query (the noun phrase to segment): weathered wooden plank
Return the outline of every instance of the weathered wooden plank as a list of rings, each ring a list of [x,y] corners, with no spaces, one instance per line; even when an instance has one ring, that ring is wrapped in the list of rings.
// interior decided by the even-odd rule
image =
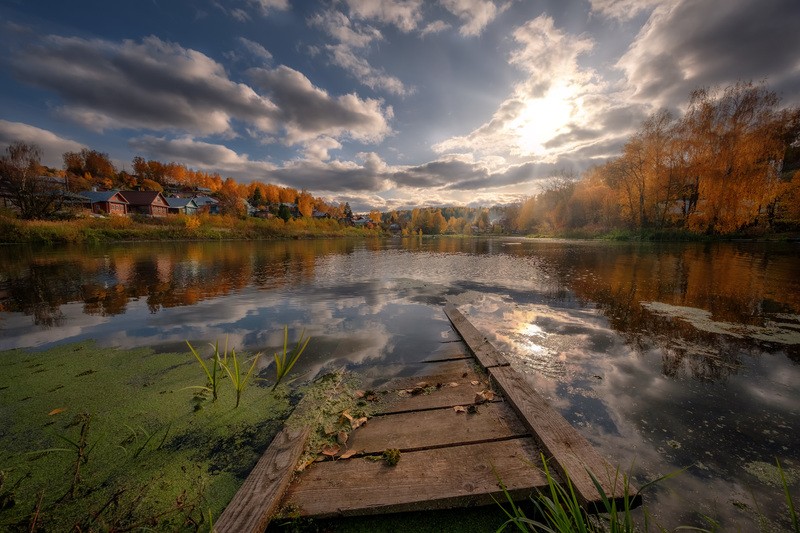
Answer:
[[[423,363],[420,372],[415,375],[395,378],[379,386],[379,390],[397,390],[414,388],[417,384],[424,382],[431,386],[435,386],[438,382],[444,384],[454,381],[471,381],[476,380],[483,381],[487,381],[487,376],[478,373],[471,359],[431,363]]]
[[[515,371],[509,367],[497,367],[489,369],[490,375],[502,392],[507,401],[519,415],[548,456],[554,460],[560,475],[568,474],[582,504],[595,508],[601,502],[601,498],[588,472],[592,473],[599,482],[608,497],[620,500],[624,493],[623,480],[617,469],[611,466],[575,428],[557,412]],[[636,488],[629,485],[629,494],[636,494]]]
[[[500,366],[507,366],[509,363],[501,353],[473,326],[455,306],[451,304],[447,304],[444,309],[446,314],[456,330],[462,337],[472,353],[485,369]]]
[[[297,478],[288,491],[284,502],[296,505],[302,515],[315,517],[350,516],[473,506],[493,503],[492,497],[505,500],[497,480],[501,480],[515,499],[524,499],[533,491],[547,484],[540,469],[539,451],[531,437],[510,440],[403,453],[395,467],[362,458],[325,462],[312,465]]]
[[[392,391],[385,395],[381,396],[382,401],[378,406],[376,415],[446,408],[461,405],[465,406],[474,402],[475,394],[487,388],[486,384],[481,380],[478,385],[472,385],[470,380],[464,379],[459,376],[453,380],[445,383],[438,389],[434,389],[429,393],[414,395],[402,395],[397,391]],[[458,385],[453,387],[453,383]]]
[[[310,431],[308,428],[284,428],[275,437],[270,445],[214,525],[214,531],[218,533],[263,532],[277,508],[291,480],[295,467],[304,447]]]
[[[492,440],[529,435],[527,430],[512,410],[502,402],[480,405],[476,414],[457,413],[452,409],[444,409],[387,415],[373,418],[366,424],[352,433],[347,444],[349,449],[378,454],[386,449],[414,450]]]

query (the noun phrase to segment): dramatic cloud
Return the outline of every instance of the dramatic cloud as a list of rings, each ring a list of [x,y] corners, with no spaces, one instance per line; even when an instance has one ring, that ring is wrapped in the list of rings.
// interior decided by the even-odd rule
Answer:
[[[138,43],[127,41],[120,43],[71,37],[48,36],[21,52],[12,62],[17,75],[24,80],[57,93],[65,101],[59,112],[96,131],[124,128],[144,128],[154,130],[184,130],[194,134],[233,134],[231,120],[237,119],[250,124],[262,132],[274,132],[277,127],[275,120],[277,109],[273,103],[256,93],[247,85],[230,81],[223,66],[201,53],[151,36]]]
[[[278,107],[277,117],[285,134],[285,143],[292,144],[308,141],[320,136],[337,137],[344,136],[363,142],[378,142],[391,132],[388,122],[393,113],[391,107],[384,107],[382,101],[373,99],[361,99],[354,93],[333,98],[323,90],[315,86],[302,73],[285,66],[281,66],[275,69],[251,69],[249,73],[255,84],[262,90],[269,94]]]
[[[62,156],[64,152],[73,151],[79,151],[87,146],[59,136],[49,131],[23,123],[7,121],[0,119],[0,150],[4,150],[9,145],[18,141],[36,145],[42,150],[42,163],[49,166],[60,167],[62,163]]]
[[[198,141],[188,137],[173,139],[151,136],[145,136],[133,139],[129,143],[130,147],[139,154],[151,159],[180,163],[192,168],[209,172],[218,172],[222,174],[246,181],[264,178],[265,174],[275,168],[273,164],[263,161],[251,161],[247,155],[240,155],[226,146]]]
[[[769,77],[771,87],[779,91],[785,87],[789,89],[784,96],[796,103],[798,99],[797,89],[800,85],[800,34],[797,30],[796,0],[769,0],[757,1],[732,0],[719,4],[713,4],[684,0],[669,8],[658,8],[651,16],[626,54],[620,58],[618,65],[625,73],[637,99],[671,107],[685,103],[691,90],[704,86],[730,85],[740,80],[758,80]]]
[[[504,11],[509,7],[510,3],[505,3],[498,7],[493,0],[440,0],[441,4],[449,11],[464,22],[460,29],[460,33],[465,36],[476,36],[480,35],[484,28],[496,18],[496,16]]]
[[[593,42],[588,38],[571,35],[555,27],[553,18],[541,15],[516,29],[512,34],[519,46],[511,52],[509,62],[527,74],[527,78],[514,86],[512,94],[502,103],[489,121],[467,135],[451,138],[436,144],[433,149],[439,153],[468,152],[514,158],[520,162],[531,157],[543,163],[551,163],[555,157],[579,147],[580,143],[590,143],[602,134],[592,104],[605,89],[592,70],[579,67],[578,57],[592,50]],[[572,134],[572,130],[582,131],[584,135]],[[596,136],[584,134],[590,131],[596,131]],[[609,105],[605,98],[602,104]],[[554,145],[554,139],[561,140]]]

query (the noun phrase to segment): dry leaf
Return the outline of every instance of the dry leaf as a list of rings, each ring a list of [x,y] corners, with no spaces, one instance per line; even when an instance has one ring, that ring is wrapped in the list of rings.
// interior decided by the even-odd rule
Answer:
[[[479,404],[485,403],[494,399],[495,393],[490,390],[483,390],[482,392],[476,393],[474,403]]]
[[[476,386],[480,384],[480,381],[476,380],[472,380],[471,383],[472,385]]]
[[[466,411],[465,407],[461,406],[454,406],[453,408],[456,413],[465,413]]]
[[[315,457],[310,457],[298,464],[295,470],[297,472],[301,472],[307,468],[310,465],[315,462],[317,458]]]
[[[360,399],[364,397],[365,395],[365,391],[361,390],[359,390],[354,393],[354,397],[357,399]]]
[[[323,430],[326,436],[331,436],[335,434],[337,430],[332,426],[330,425],[326,425]]]
[[[368,418],[366,417],[360,417],[360,418],[352,420],[351,425],[352,429],[356,429],[367,422]]]
[[[418,382],[415,387],[416,388],[427,388],[429,385],[429,383],[424,381],[420,382]]]
[[[349,436],[347,432],[343,431],[339,431],[337,436],[337,440],[338,444],[343,445],[347,443]]]
[[[457,382],[452,382],[447,385],[450,387],[458,387],[460,384]]]
[[[52,416],[53,415],[58,414],[67,410],[67,408],[58,408],[51,410],[48,414],[48,416]]]
[[[344,453],[339,457],[340,461],[342,459],[348,459],[353,456],[360,452],[356,450],[352,449]]]
[[[339,418],[339,423],[341,424],[345,424],[346,422],[347,421],[352,422],[353,418],[350,414],[348,410],[344,410],[341,414]]]
[[[335,445],[326,445],[322,447],[321,453],[326,456],[332,457],[338,454],[341,449],[339,445],[333,444]]]

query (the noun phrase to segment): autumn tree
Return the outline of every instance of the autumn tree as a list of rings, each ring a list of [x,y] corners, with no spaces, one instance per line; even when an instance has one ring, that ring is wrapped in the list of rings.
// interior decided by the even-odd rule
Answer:
[[[109,189],[114,187],[117,175],[117,171],[107,154],[85,148],[78,152],[66,152],[62,155],[65,170],[68,177],[77,177],[85,179],[92,186],[96,186]]]
[[[314,207],[314,197],[304,189],[297,196],[296,205],[301,216],[306,217],[312,216]]]
[[[779,96],[762,85],[741,82],[725,89],[722,94],[708,89],[700,89],[693,92],[683,126],[688,139],[690,155],[686,164],[689,184],[694,183],[697,200],[687,218],[689,229],[711,233],[727,233],[757,222],[779,198],[782,187],[781,164],[788,147],[797,140],[800,129],[800,112],[797,108],[778,110]]]
[[[4,155],[0,159],[0,189],[9,202],[19,210],[19,217],[26,219],[34,219],[43,218],[60,209],[64,200],[64,182],[60,179],[42,176],[43,168],[40,162],[42,152],[38,146],[21,142],[14,142],[6,148]]]

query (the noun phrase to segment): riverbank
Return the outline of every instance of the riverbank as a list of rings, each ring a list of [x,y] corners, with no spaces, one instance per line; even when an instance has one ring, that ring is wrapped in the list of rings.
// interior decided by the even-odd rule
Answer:
[[[382,234],[379,229],[358,228],[340,224],[337,220],[301,218],[285,222],[281,219],[240,218],[228,216],[211,216],[207,215],[193,216],[177,215],[160,218],[127,217],[89,218],[61,221],[29,221],[0,216],[0,240],[5,244],[56,244],[105,243],[127,241],[177,241],[236,239],[240,240],[316,238],[377,236]]]

